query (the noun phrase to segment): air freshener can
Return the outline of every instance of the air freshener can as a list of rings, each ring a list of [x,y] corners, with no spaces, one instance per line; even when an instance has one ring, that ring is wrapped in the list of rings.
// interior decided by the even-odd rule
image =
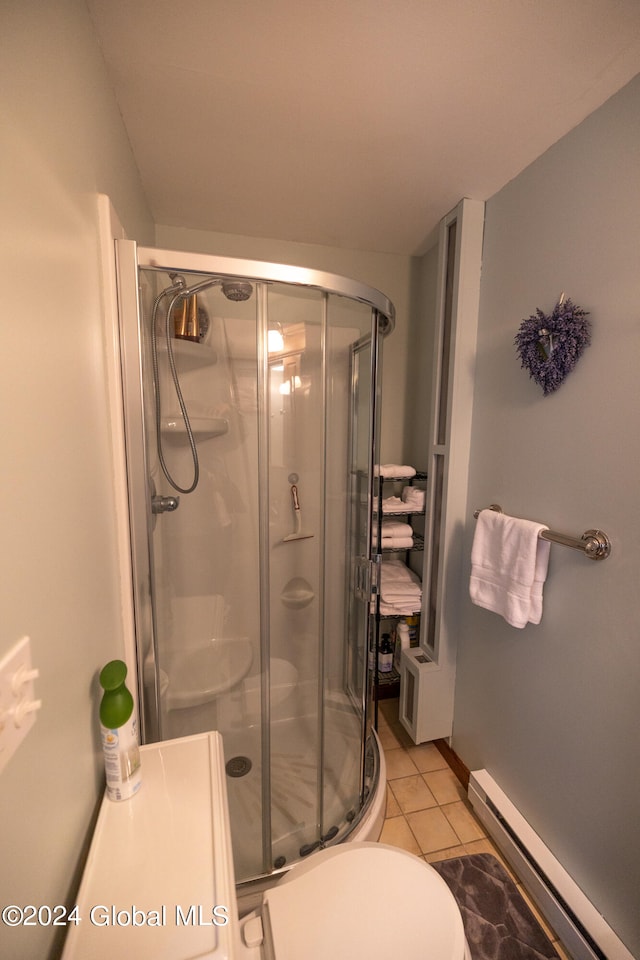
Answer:
[[[127,668],[123,661],[115,660],[107,664],[100,673],[100,683],[104,691],[100,707],[100,724],[107,785],[107,795],[111,800],[118,801],[130,799],[141,786],[141,770],[138,731],[133,698],[125,683]]]

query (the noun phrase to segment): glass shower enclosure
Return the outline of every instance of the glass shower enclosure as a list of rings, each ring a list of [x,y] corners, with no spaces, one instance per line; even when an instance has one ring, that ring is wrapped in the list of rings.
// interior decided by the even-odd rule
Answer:
[[[121,347],[141,726],[146,743],[217,729],[223,734],[236,878],[238,884],[271,876],[319,847],[346,839],[366,814],[376,783],[379,755],[372,729],[372,680],[368,655],[375,643],[376,556],[372,551],[373,476],[377,455],[382,335],[393,327],[393,306],[380,292],[341,277],[298,267],[143,248],[130,241],[117,241]]]

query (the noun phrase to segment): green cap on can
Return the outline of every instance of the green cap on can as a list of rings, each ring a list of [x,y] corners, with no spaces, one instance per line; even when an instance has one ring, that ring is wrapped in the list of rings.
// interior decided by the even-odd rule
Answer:
[[[124,725],[130,719],[134,706],[133,697],[125,685],[127,670],[126,664],[120,660],[114,660],[107,663],[100,673],[99,678],[100,684],[105,691],[100,705],[100,720],[103,726],[109,729],[115,729]]]
[[[112,660],[102,670],[99,677],[99,682],[103,689],[111,691],[116,689],[124,683],[127,675],[127,666],[122,660]]]

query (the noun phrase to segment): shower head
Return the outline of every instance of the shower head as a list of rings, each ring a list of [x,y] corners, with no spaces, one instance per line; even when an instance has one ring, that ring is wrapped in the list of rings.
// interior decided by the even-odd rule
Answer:
[[[232,301],[246,301],[251,297],[253,290],[252,284],[247,281],[241,280],[222,281],[222,291],[227,298]]]
[[[218,277],[211,277],[194,284],[188,287],[184,277],[176,273],[170,273],[172,285],[165,293],[173,292],[178,297],[186,299],[196,293],[220,283],[222,291],[229,301],[246,301],[251,297],[253,290],[252,284],[244,280],[223,280]]]

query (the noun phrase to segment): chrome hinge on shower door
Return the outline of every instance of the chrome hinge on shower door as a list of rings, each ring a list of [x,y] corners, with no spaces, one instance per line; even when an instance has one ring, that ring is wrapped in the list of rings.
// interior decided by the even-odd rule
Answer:
[[[375,558],[371,559],[364,557],[356,557],[354,563],[354,591],[356,598],[365,602],[373,602],[379,591],[379,575],[381,558],[378,554]]]

